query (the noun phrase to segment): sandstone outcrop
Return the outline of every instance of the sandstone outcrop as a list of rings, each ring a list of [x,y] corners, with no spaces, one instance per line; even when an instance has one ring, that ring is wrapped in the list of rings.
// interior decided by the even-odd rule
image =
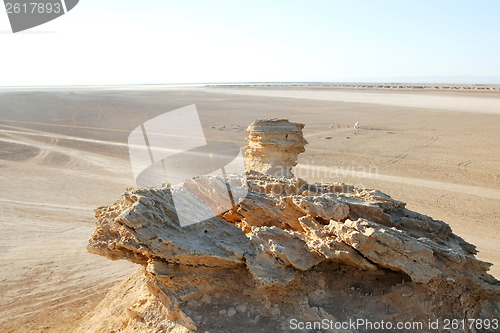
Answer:
[[[357,188],[339,183],[319,184],[292,177],[276,177],[251,170],[246,176],[228,175],[230,182],[248,181],[249,190],[246,199],[229,210],[203,222],[181,227],[176,217],[170,188],[129,188],[114,205],[96,208],[97,225],[88,245],[88,251],[114,260],[126,259],[142,266],[125,281],[110,292],[96,310],[85,318],[79,331],[106,332],[289,332],[294,322],[327,322],[333,325],[322,331],[343,332],[364,332],[363,328],[336,327],[335,324],[353,320],[396,322],[423,322],[424,332],[429,319],[443,319],[500,318],[500,283],[486,272],[490,265],[475,258],[476,248],[453,233],[448,224],[404,208],[406,204],[376,190]],[[193,186],[200,183],[199,190],[208,198],[214,195],[210,183],[216,188],[219,180],[209,176],[202,176],[188,181]],[[267,172],[280,163],[259,159],[252,165],[271,166]],[[259,151],[249,143],[251,152],[246,155],[251,159]],[[250,135],[255,135],[255,128],[265,131],[255,123]],[[294,162],[290,159],[284,165],[291,167]],[[281,126],[284,121],[272,121]],[[475,328],[462,330],[474,332]],[[402,330],[386,329],[386,332]]]
[[[246,167],[247,171],[256,171],[267,175],[288,177],[293,176],[291,169],[296,165],[299,154],[305,151],[304,146],[308,143],[303,137],[302,131],[304,124],[290,122],[285,119],[258,119],[251,124],[247,129],[248,137],[248,144],[246,147]]]

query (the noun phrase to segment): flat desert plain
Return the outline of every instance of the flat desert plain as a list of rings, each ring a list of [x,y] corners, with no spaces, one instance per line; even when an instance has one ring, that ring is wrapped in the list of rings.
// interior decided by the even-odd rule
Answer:
[[[190,86],[63,87],[57,88],[1,88],[0,94],[0,332],[68,332],[102,299],[109,288],[132,271],[135,265],[125,262],[115,262],[85,253],[86,242],[94,227],[93,208],[114,203],[126,187],[135,186],[127,149],[128,134],[135,128],[153,117],[195,103],[207,140],[235,142],[244,148],[247,126],[256,118],[284,118],[305,124],[306,152],[300,155],[295,174],[310,181],[340,181],[363,187],[379,189],[397,199],[407,202],[407,207],[449,223],[455,232],[479,248],[479,258],[494,263],[491,273],[500,279],[500,91],[388,90],[293,86]]]

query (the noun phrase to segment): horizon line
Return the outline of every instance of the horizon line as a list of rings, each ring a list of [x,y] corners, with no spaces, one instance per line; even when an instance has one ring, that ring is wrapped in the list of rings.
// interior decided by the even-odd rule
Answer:
[[[73,84],[25,85],[0,85],[0,89],[5,88],[50,88],[73,87],[119,87],[142,86],[175,86],[210,85],[254,85],[273,84],[277,85],[300,84],[323,84],[328,85],[351,84],[349,85],[358,84],[401,85],[444,85],[467,86],[499,86],[500,83],[472,83],[440,82],[429,82],[388,81],[367,81],[361,80],[359,81],[237,81],[215,82],[202,82],[156,83],[122,83],[117,84],[113,83],[107,84]]]

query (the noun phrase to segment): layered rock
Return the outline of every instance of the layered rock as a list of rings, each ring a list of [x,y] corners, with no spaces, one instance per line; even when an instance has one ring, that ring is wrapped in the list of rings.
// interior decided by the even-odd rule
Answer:
[[[203,222],[181,227],[175,213],[170,188],[129,188],[114,205],[96,209],[97,226],[88,244],[88,251],[114,260],[125,259],[143,266],[119,286],[110,292],[96,311],[87,317],[81,328],[81,332],[246,332],[291,331],[296,322],[329,322],[331,331],[348,332],[367,331],[360,327],[356,329],[335,329],[335,323],[361,319],[371,321],[400,322],[421,321],[425,327],[430,319],[449,319],[500,318],[500,283],[487,273],[490,264],[477,260],[475,247],[453,233],[447,224],[407,209],[404,204],[377,190],[356,188],[340,183],[322,184],[291,177],[275,177],[252,171],[246,177],[249,189],[246,199],[226,212]],[[219,180],[208,175],[189,180],[190,186],[199,188],[207,198],[216,195],[211,189],[216,188]],[[243,182],[244,178],[232,175],[228,181]]]
[[[304,146],[308,143],[303,137],[302,131],[304,124],[290,122],[285,119],[260,119],[253,122],[247,129],[248,137],[248,144],[246,147],[246,165],[247,171],[256,171],[268,175],[289,177],[293,176],[292,169],[297,163],[298,155],[304,151]]]

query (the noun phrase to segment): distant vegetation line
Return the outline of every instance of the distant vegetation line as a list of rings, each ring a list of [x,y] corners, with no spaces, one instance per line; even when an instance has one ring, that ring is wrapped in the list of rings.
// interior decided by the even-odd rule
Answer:
[[[222,83],[206,84],[206,86],[213,87],[277,87],[281,86],[292,87],[307,87],[330,88],[363,89],[378,89],[401,90],[467,90],[490,91],[500,91],[500,85],[492,84],[441,84],[429,83],[419,84],[397,83],[338,83],[316,82],[264,82],[260,83]]]

